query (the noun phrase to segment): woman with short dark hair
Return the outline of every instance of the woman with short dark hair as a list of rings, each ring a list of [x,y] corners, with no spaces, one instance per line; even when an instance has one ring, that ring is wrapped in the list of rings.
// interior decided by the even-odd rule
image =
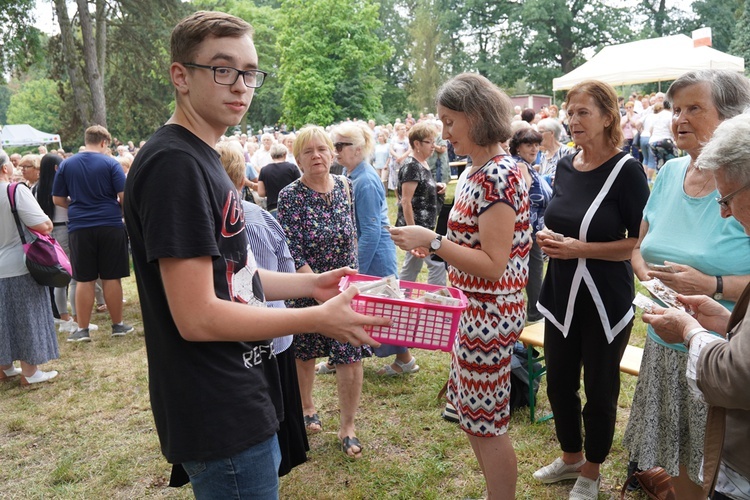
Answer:
[[[433,252],[448,263],[451,284],[464,291],[470,304],[462,314],[452,353],[450,374],[446,396],[457,412],[460,427],[466,433],[484,476],[489,500],[514,499],[517,474],[517,460],[507,431],[510,419],[510,357],[525,320],[525,301],[523,290],[527,281],[528,252],[530,247],[529,204],[526,185],[515,163],[499,144],[510,138],[512,105],[509,98],[491,82],[480,75],[465,73],[452,78],[440,88],[436,99],[439,118],[444,124],[443,137],[454,145],[457,154],[469,156],[473,162],[461,187],[456,193],[454,206],[449,216],[447,236],[443,238],[430,228],[415,226],[391,228],[392,238],[401,248],[423,256]]]
[[[539,322],[544,318],[537,307],[543,276],[544,258],[540,247],[536,240],[536,233],[544,228],[544,216],[546,208],[552,196],[552,189],[544,178],[535,170],[534,165],[542,138],[542,134],[529,127],[517,131],[510,140],[509,149],[523,176],[529,191],[530,207],[530,223],[532,230],[532,238],[533,244],[529,253],[529,277],[526,289],[527,297],[527,324]]]
[[[591,80],[578,84],[569,91],[566,101],[570,132],[580,151],[559,161],[555,183],[555,194],[545,212],[545,223],[548,228],[537,233],[537,241],[550,260],[539,300],[539,309],[545,317],[545,353],[547,364],[547,392],[553,412],[557,437],[562,449],[562,456],[534,473],[534,479],[547,484],[577,477],[570,499],[597,499],[600,483],[600,467],[609,453],[614,435],[619,389],[619,364],[628,342],[633,320],[634,277],[629,258],[636,243],[642,211],[649,194],[648,184],[641,163],[621,151],[623,136],[616,92],[609,84]],[[582,411],[579,390],[583,366],[586,403]],[[581,414],[586,438],[582,437]]]
[[[399,170],[397,191],[398,197],[398,210],[396,226],[418,225],[432,230],[436,227],[438,212],[438,195],[445,192],[446,184],[435,181],[427,160],[432,154],[435,148],[436,128],[427,122],[420,122],[411,127],[408,134],[411,153]],[[429,256],[421,259],[408,252],[405,256],[399,276],[403,280],[415,282],[424,262],[428,265],[428,283],[445,286],[446,282],[446,271],[444,263]]]

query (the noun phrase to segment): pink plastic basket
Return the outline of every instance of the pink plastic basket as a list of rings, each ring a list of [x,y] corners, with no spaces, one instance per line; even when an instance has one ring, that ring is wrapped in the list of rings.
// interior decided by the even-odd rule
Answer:
[[[394,299],[385,297],[362,295],[356,295],[352,301],[352,308],[357,312],[371,316],[389,317],[393,323],[388,327],[376,326],[367,328],[368,333],[379,342],[431,350],[451,351],[455,335],[457,331],[461,312],[467,307],[467,300],[462,291],[449,287],[450,294],[461,301],[460,306],[448,306],[415,302],[426,292],[433,292],[446,287],[405,281],[400,281],[400,287],[408,298],[402,299]],[[342,277],[338,289],[345,290],[352,284],[359,282],[380,280],[382,278],[359,274]]]

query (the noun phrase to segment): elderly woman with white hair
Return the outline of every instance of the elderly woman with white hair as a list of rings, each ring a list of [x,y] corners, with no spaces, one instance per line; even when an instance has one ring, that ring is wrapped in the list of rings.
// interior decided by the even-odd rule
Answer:
[[[560,141],[564,132],[564,128],[559,120],[554,118],[547,118],[539,121],[537,125],[537,130],[542,136],[542,141],[540,149],[542,153],[539,172],[548,182],[550,185],[554,185],[554,180],[558,161],[563,157],[575,153],[576,149],[561,143]]]
[[[750,393],[750,320],[748,316],[748,304],[750,300],[750,284],[741,293],[732,314],[721,304],[705,295],[678,297],[689,307],[689,313],[674,309],[657,309],[650,314],[644,313],[643,318],[665,342],[684,344],[688,350],[686,366],[681,366],[683,376],[687,379],[691,395],[704,401],[709,407],[705,433],[702,498],[709,496],[715,500],[750,498]],[[716,186],[718,207],[710,207],[724,219],[732,218],[743,228],[746,235],[750,234],[750,129],[750,114],[741,114],[720,124],[711,139],[695,162],[696,168],[712,176]],[[749,254],[746,245],[742,252]],[[700,225],[695,220],[694,228]]]
[[[739,114],[750,105],[750,81],[741,74],[723,70],[703,70],[684,74],[670,86],[667,96],[673,107],[672,131],[677,146],[689,155],[665,162],[656,179],[650,198],[643,212],[639,239],[633,251],[631,260],[634,271],[640,280],[657,278],[681,295],[711,295],[730,310],[750,280],[750,240],[737,220],[724,218],[716,209],[717,185],[712,174],[696,167],[696,160],[721,122]],[[649,327],[641,367],[623,443],[630,453],[630,460],[642,470],[661,465],[671,477],[678,499],[705,498],[700,489],[700,474],[707,407],[692,397],[685,375],[688,358],[687,348],[681,343],[666,343]],[[654,269],[654,265],[667,265],[671,269]]]
[[[332,133],[337,161],[345,167],[348,176],[352,183],[358,244],[359,273],[382,277],[396,275],[398,271],[395,246],[387,229],[390,225],[385,192],[377,172],[367,161],[373,151],[373,140],[370,130],[362,123],[346,122],[333,129]],[[394,376],[415,373],[420,369],[407,347],[383,344],[381,347],[372,349],[377,356],[383,358],[396,354],[394,362],[383,367],[377,373],[381,375]],[[327,364],[327,371],[331,370]]]

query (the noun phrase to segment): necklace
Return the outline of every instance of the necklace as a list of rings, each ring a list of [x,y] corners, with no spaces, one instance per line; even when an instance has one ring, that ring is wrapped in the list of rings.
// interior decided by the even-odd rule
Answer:
[[[713,176],[710,174],[706,176],[706,179],[700,189],[693,195],[692,196],[696,198],[701,197],[703,192],[707,186],[709,182],[713,179]],[[693,166],[692,165],[691,169],[694,173],[693,174],[694,179],[695,177],[696,176],[700,176],[700,174],[697,168]]]
[[[327,205],[331,205],[333,198],[334,184],[333,186],[332,178],[329,173],[326,179],[326,186],[319,189],[325,189],[325,191],[322,191],[313,186],[309,184],[308,180],[303,176],[300,180],[305,186],[319,195]]]

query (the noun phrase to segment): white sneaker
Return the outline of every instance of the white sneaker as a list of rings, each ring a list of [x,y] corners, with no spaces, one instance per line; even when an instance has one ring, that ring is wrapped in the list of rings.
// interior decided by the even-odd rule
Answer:
[[[72,318],[66,321],[62,321],[59,325],[59,333],[71,333],[78,330],[78,325]]]
[[[89,330],[92,331],[96,331],[100,328],[95,324],[92,324],[90,323],[88,327]]]
[[[601,476],[594,480],[581,476],[579,476],[569,496],[569,500],[597,500],[601,481]]]
[[[552,463],[537,470],[533,475],[534,479],[547,484],[553,483],[569,479],[575,479],[579,477],[580,473],[579,469],[585,464],[586,460],[584,459],[577,463],[568,465],[561,458],[557,458]]]
[[[37,369],[36,373],[34,375],[27,377],[21,375],[21,384],[25,386],[48,381],[54,379],[58,375],[58,371],[52,371],[46,372]]]

